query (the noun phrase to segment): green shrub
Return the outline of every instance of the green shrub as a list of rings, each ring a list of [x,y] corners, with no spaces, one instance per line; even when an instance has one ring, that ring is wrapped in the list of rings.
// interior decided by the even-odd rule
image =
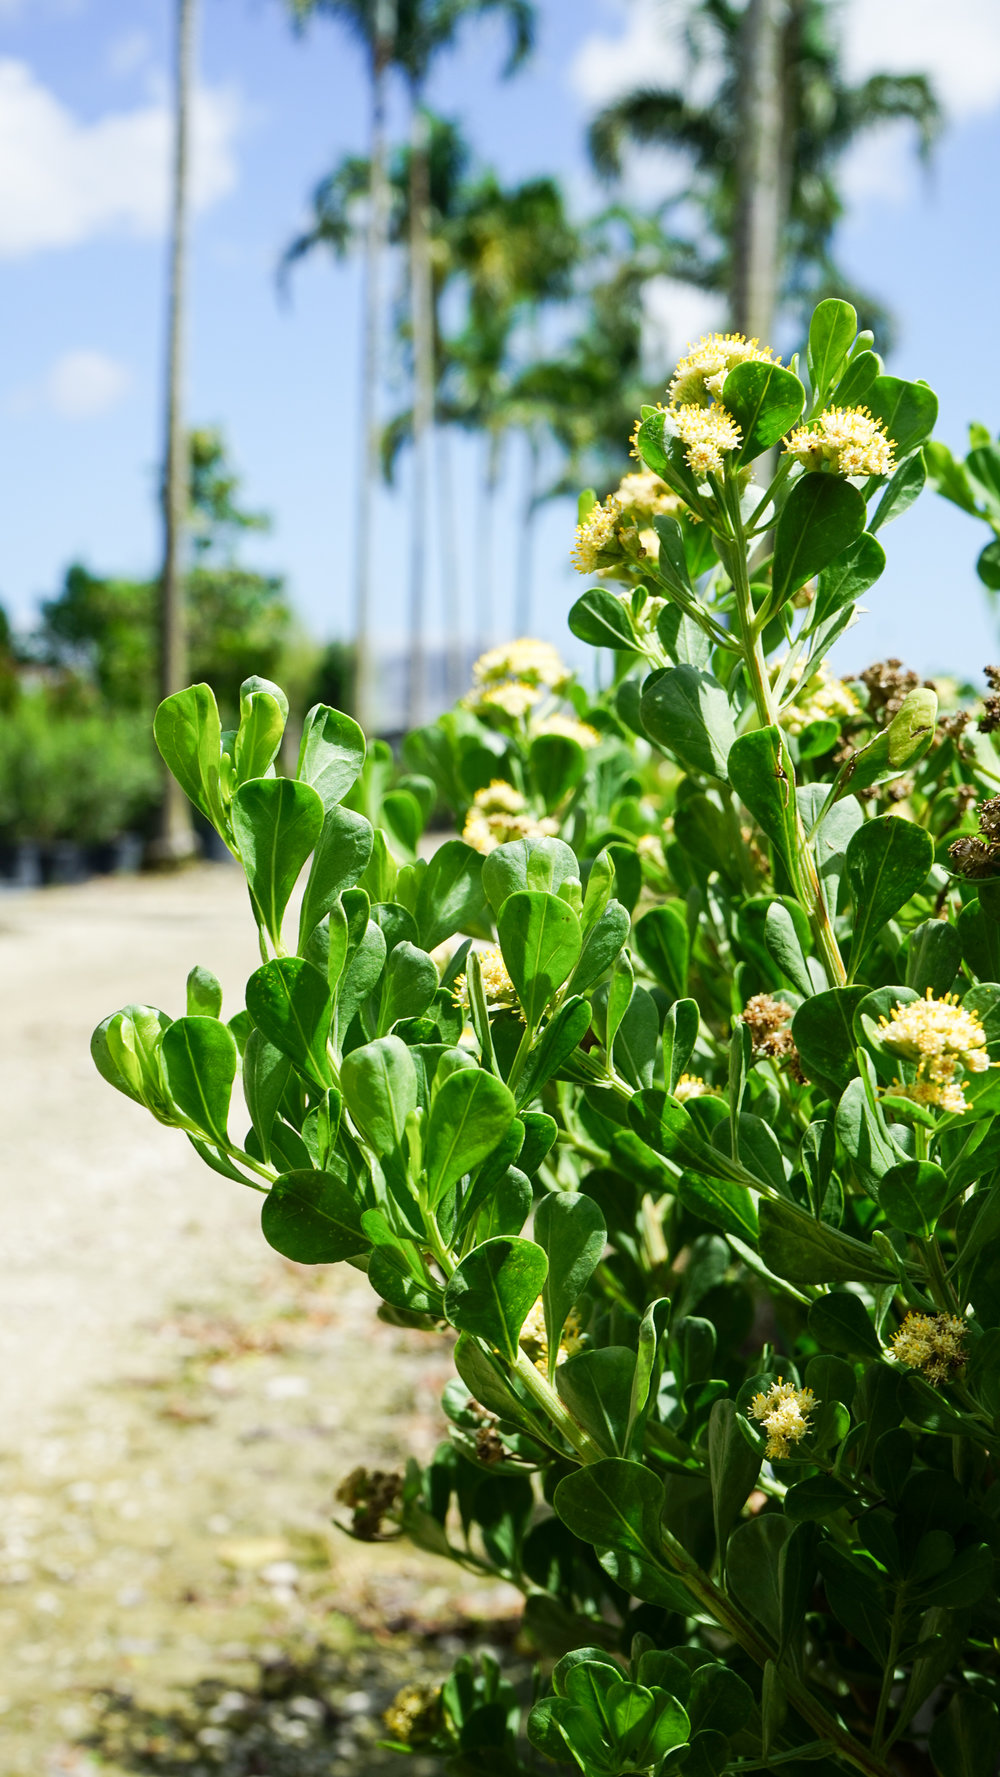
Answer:
[[[158,797],[159,771],[145,723],[139,717],[61,712],[43,692],[24,694],[0,718],[0,833],[14,841],[68,839],[99,843],[145,822]]]
[[[574,560],[597,580],[570,613],[574,634],[615,654],[612,690],[573,709],[600,743],[532,764],[531,699],[507,697],[503,723],[463,709],[407,744],[415,808],[429,785],[463,818],[493,776],[535,802],[522,817],[551,825],[481,849],[448,840],[427,863],[382,817],[385,761],[347,717],[320,705],[309,714],[295,777],[273,775],[287,709],[275,686],[246,682],[237,737],[224,737],[209,688],[196,685],[160,706],[155,731],[163,757],[244,866],[263,961],[224,1022],[218,982],[196,966],[181,1017],[133,1004],[98,1026],[92,1054],[106,1081],[188,1136],[209,1166],[261,1193],[264,1236],[291,1260],[365,1269],[386,1318],[458,1339],[443,1404],[452,1432],[430,1464],[397,1477],[356,1470],[339,1490],[359,1538],[404,1532],[427,1550],[519,1586],[544,1673],[521,1740],[519,1703],[493,1662],[461,1661],[439,1698],[402,1697],[386,1719],[395,1742],[435,1750],[453,1772],[687,1773],[696,1777],[765,1770],[993,1777],[1000,1752],[996,1563],[1000,1548],[1000,1137],[1000,806],[995,801],[997,703],[939,714],[936,694],[890,661],[844,685],[823,663],[882,571],[884,526],[919,494],[936,401],[927,386],[887,376],[847,303],[817,309],[805,357],[809,383],[738,340],[704,341],[636,431],[640,467],[603,506],[584,497]],[[785,440],[769,488],[754,486],[749,465]],[[540,689],[525,643],[509,682]],[[285,913],[304,877],[296,927]]]

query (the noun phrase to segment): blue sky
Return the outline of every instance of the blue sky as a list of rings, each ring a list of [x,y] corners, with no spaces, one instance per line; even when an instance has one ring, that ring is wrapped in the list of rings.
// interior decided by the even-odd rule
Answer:
[[[6,347],[0,381],[3,464],[0,600],[24,624],[74,557],[106,572],[148,573],[156,560],[155,468],[160,452],[167,118],[165,107],[169,0],[0,0],[0,282]],[[357,456],[359,270],[318,258],[295,274],[290,302],[279,301],[274,271],[315,180],[344,152],[365,147],[366,94],[361,59],[340,30],[322,22],[300,40],[288,31],[279,0],[203,0],[188,412],[192,422],[224,426],[251,500],[274,514],[274,536],[252,546],[256,561],[286,571],[296,609],[316,636],[349,628]],[[958,446],[973,416],[1000,430],[1000,330],[996,327],[996,170],[1000,161],[1000,6],[986,0],[897,0],[845,0],[844,29],[851,67],[932,67],[952,117],[930,178],[919,175],[894,131],[873,139],[847,170],[852,201],[839,250],[856,277],[882,295],[900,320],[893,370],[929,379],[941,394],[940,436]],[[503,41],[491,26],[472,27],[434,79],[432,103],[461,116],[478,152],[509,178],[555,170],[581,209],[596,201],[581,138],[594,106],[626,83],[674,71],[673,7],[658,0],[540,0],[541,40],[530,69],[506,85],[496,81]],[[949,667],[971,672],[999,653],[998,630],[972,569],[985,533],[930,495],[886,536],[891,569],[870,596],[870,614],[839,650],[843,667],[895,652],[923,671]],[[560,643],[578,583],[566,563],[573,509],[564,501],[545,510],[539,542],[534,630]],[[405,476],[398,494],[380,496],[378,632],[388,646],[403,635],[406,527]],[[517,490],[523,465],[513,451],[498,531],[496,634],[511,628]],[[690,333],[717,320],[690,291],[661,290],[654,313],[679,353]],[[476,455],[465,447],[456,456],[463,553],[471,554]],[[654,195],[671,170],[657,161],[634,167],[635,190]],[[401,95],[396,95],[394,127],[406,127]]]

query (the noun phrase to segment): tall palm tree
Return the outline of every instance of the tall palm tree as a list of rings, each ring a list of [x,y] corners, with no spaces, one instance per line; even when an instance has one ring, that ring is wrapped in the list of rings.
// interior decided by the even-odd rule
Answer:
[[[397,25],[397,0],[285,0],[296,23],[301,25],[315,13],[324,13],[346,26],[362,47],[368,66],[370,97],[369,152],[367,159],[365,277],[361,391],[361,468],[359,482],[355,585],[354,639],[355,658],[353,702],[357,718],[363,727],[371,727],[374,715],[371,619],[373,505],[379,464],[379,421],[378,400],[381,372],[382,270],[388,225],[389,194],[386,173],[386,115],[387,81],[395,49]]]
[[[690,177],[662,208],[662,217],[696,215],[682,242],[677,276],[727,296],[732,324],[742,331],[770,336],[776,307],[809,308],[826,293],[850,294],[866,320],[886,321],[879,305],[863,292],[854,292],[833,259],[833,235],[845,208],[837,177],[843,155],[866,131],[892,120],[913,123],[921,156],[926,157],[941,126],[941,111],[927,75],[876,74],[856,85],[845,79],[835,34],[833,0],[751,0],[744,7],[729,0],[695,0],[686,13],[687,76],[678,88],[641,87],[610,104],[592,122],[589,140],[595,168],[608,179],[620,175],[626,147],[665,147],[685,155]],[[693,99],[694,77],[711,83],[705,100]]]
[[[164,469],[162,485],[163,555],[160,588],[160,634],[159,689],[162,699],[173,694],[186,684],[187,655],[184,601],[184,545],[189,496],[188,450],[183,411],[187,283],[187,243],[190,161],[190,112],[194,78],[196,0],[177,0],[176,13],[174,103],[174,137],[168,316]],[[187,798],[168,770],[165,774],[158,835],[149,849],[151,860],[168,865],[190,855],[195,844]]]

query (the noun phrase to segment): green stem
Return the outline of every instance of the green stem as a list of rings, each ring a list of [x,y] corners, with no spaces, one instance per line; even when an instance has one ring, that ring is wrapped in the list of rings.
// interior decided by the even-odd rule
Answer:
[[[684,1546],[667,1529],[660,1527],[663,1547],[691,1593],[720,1627],[762,1667],[774,1659],[774,1652],[721,1591],[694,1561]],[[830,1742],[839,1755],[867,1777],[890,1777],[887,1767],[826,1710],[805,1683],[782,1672],[782,1683],[788,1702],[811,1725],[822,1740]]]
[[[898,1657],[903,1625],[902,1596],[901,1591],[896,1598],[891,1623],[889,1648],[880,1693],[872,1741],[874,1751],[879,1754],[884,1748],[886,1720]]]
[[[603,1460],[604,1453],[587,1433],[578,1426],[554,1390],[523,1351],[519,1349],[517,1359],[510,1367],[536,1404],[540,1407],[585,1464]]]

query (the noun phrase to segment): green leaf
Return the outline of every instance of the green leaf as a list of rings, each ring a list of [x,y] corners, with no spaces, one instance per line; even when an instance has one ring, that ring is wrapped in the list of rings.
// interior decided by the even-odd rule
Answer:
[[[220,784],[221,724],[214,694],[207,683],[191,686],[166,698],[159,706],[154,717],[153,727],[156,744],[165,763],[190,800],[225,838],[226,821],[223,809]]]
[[[880,1582],[871,1564],[851,1557],[828,1541],[820,1547],[818,1559],[828,1602],[835,1616],[847,1631],[856,1637],[881,1666],[885,1662],[888,1639],[888,1623]]]
[[[319,839],[324,819],[322,802],[314,790],[289,778],[254,779],[241,785],[234,796],[231,813],[233,829],[258,923],[263,925],[276,948],[280,948],[282,919],[291,893],[304,864]]]
[[[314,1171],[296,1171],[284,1175],[275,1181],[262,1206],[261,1228],[270,1245],[285,1257],[302,1264],[335,1263],[367,1252],[370,1243],[361,1226],[361,1212],[346,1184],[335,1175]]]
[[[897,457],[903,457],[930,435],[937,419],[938,400],[933,390],[920,382],[909,382],[888,375],[879,375],[872,384],[865,395],[865,404],[874,417],[881,420],[889,437],[894,443]]]
[[[635,947],[657,982],[677,1001],[686,995],[690,948],[690,939],[685,908],[681,902],[665,902],[648,911],[636,924],[634,932]]]
[[[628,1429],[630,1399],[636,1366],[636,1354],[628,1348],[609,1346],[585,1351],[569,1357],[555,1369],[555,1380],[558,1393],[576,1420],[593,1438],[607,1456],[617,1456],[624,1452]]]
[[[549,1193],[538,1203],[534,1220],[534,1239],[547,1255],[548,1269],[542,1296],[550,1364],[550,1379],[556,1368],[560,1338],[569,1312],[588,1284],[601,1258],[606,1240],[605,1222],[599,1206],[593,1198],[583,1193],[558,1191]]]
[[[581,954],[582,940],[579,920],[570,907],[556,895],[542,891],[521,890],[507,897],[498,913],[497,928],[503,958],[514,984],[527,1024],[534,1029],[546,1007],[572,971]]]
[[[249,1035],[243,1060],[243,1089],[252,1124],[260,1144],[263,1160],[270,1161],[270,1139],[275,1117],[290,1076],[291,1065],[286,1055],[265,1037],[259,1029],[254,1028]]]
[[[847,847],[846,869],[855,908],[854,932],[851,953],[851,975],[855,974],[886,921],[894,917],[912,896],[923,886],[934,859],[934,841],[925,830],[900,817],[888,816],[868,821],[854,834]]]
[[[856,1498],[849,1488],[833,1476],[820,1474],[812,1476],[790,1488],[785,1497],[785,1515],[794,1521],[825,1521],[839,1509],[853,1506]]]
[[[602,1566],[637,1596],[688,1612],[691,1600],[681,1580],[667,1569],[661,1554],[660,1522],[664,1501],[663,1487],[656,1475],[639,1463],[620,1459],[604,1459],[579,1469],[559,1482],[553,1500],[556,1512],[573,1534],[597,1547]]]
[[[958,932],[947,920],[930,918],[911,930],[906,943],[906,962],[905,985],[922,998],[929,989],[940,999],[950,990],[962,961],[962,943]]]
[[[498,913],[508,897],[518,891],[530,889],[556,892],[565,881],[579,878],[579,863],[572,848],[559,839],[545,838],[513,841],[499,847],[485,858],[482,865],[482,885],[494,913]]]
[[[420,1017],[432,1005],[439,986],[437,968],[429,955],[406,939],[394,946],[386,962],[379,1019],[379,1034],[384,1036],[399,1020]]]
[[[424,950],[431,951],[448,938],[462,931],[478,936],[484,931],[487,914],[483,883],[483,856],[460,840],[449,840],[438,848],[421,877],[415,911],[419,940]]]
[[[983,584],[992,592],[1000,591],[1000,539],[994,539],[983,547],[976,561],[976,572]]]
[[[365,872],[372,854],[374,837],[372,826],[365,818],[349,809],[333,806],[326,811],[318,838],[301,905],[297,948],[302,954],[311,934],[334,906],[344,889],[355,886]]]
[[[304,722],[297,772],[298,779],[316,789],[326,810],[336,806],[357,780],[365,761],[366,753],[365,738],[358,724],[342,712],[318,703],[307,714]]]
[[[927,477],[927,469],[921,454],[916,454],[902,462],[893,474],[874,514],[869,521],[869,529],[873,534],[886,523],[906,512],[919,496],[925,485]]]
[[[578,741],[567,735],[543,733],[532,738],[529,746],[528,763],[530,780],[546,811],[550,814],[566,801],[583,777],[587,766],[586,754]]]
[[[770,901],[765,917],[764,940],[766,949],[784,976],[799,992],[808,997],[813,993],[813,983],[806,961],[799,932],[790,908],[780,899]]]
[[[929,1749],[938,1777],[994,1777],[1000,1758],[1000,1717],[995,1703],[988,1696],[964,1687],[954,1692],[944,1712],[937,1717],[930,1732]]]
[[[881,1179],[878,1188],[878,1201],[889,1221],[902,1231],[922,1239],[929,1239],[934,1231],[937,1221],[951,1194],[948,1176],[940,1167],[928,1161],[909,1161],[892,1167]]]
[[[925,756],[933,742],[936,730],[938,700],[934,690],[920,686],[909,693],[889,725],[852,756],[844,784],[852,792],[860,792],[885,783],[911,769]]]
[[[515,1117],[514,1096],[503,1083],[491,1074],[479,1069],[463,1069],[450,1075],[436,1091],[427,1121],[424,1142],[425,1166],[430,1203],[434,1208],[464,1174],[474,1171],[505,1137]]]
[[[849,1356],[867,1358],[881,1357],[881,1346],[866,1308],[859,1296],[849,1291],[830,1291],[812,1303],[808,1312],[809,1329],[822,1348]]]
[[[794,1283],[811,1285],[830,1282],[866,1282],[884,1284],[895,1280],[895,1274],[866,1244],[814,1220],[791,1203],[763,1199],[759,1205],[761,1258],[768,1269]]]
[[[736,737],[728,696],[723,686],[708,673],[688,664],[656,671],[645,680],[641,696],[641,719],[649,738],[675,758],[685,770],[724,781],[729,753]]]
[[[189,1015],[201,1015],[217,1018],[221,1015],[223,995],[221,984],[212,972],[196,964],[188,974],[186,985],[186,1009]]]
[[[728,1737],[738,1733],[749,1721],[754,1709],[754,1697],[749,1685],[730,1668],[720,1663],[708,1663],[697,1668],[692,1676],[687,1711],[692,1732],[710,1728]]]
[[[628,938],[631,926],[629,914],[619,901],[612,899],[585,933],[580,957],[568,985],[574,992],[585,993],[595,985],[609,969]]]
[[[849,360],[846,370],[830,397],[830,404],[842,407],[856,406],[864,400],[881,369],[881,362],[877,354],[869,349],[858,351],[857,346],[861,339],[861,335]]]
[[[577,638],[594,647],[606,647],[616,650],[637,651],[637,638],[626,607],[614,593],[604,587],[592,587],[570,609],[568,620],[570,630]]]
[[[689,999],[677,999],[670,1008],[665,1019],[662,1034],[665,1080],[667,1091],[672,1095],[681,1076],[687,1071],[697,1039],[700,1025],[700,1015],[696,1001]]]
[[[778,518],[772,570],[772,596],[775,611],[812,577],[835,561],[865,530],[866,508],[862,494],[848,482],[835,475],[820,471],[805,474],[792,488]]]
[[[519,1110],[539,1094],[549,1079],[562,1075],[573,1078],[573,1055],[590,1027],[590,1006],[584,997],[574,997],[567,1000],[547,1022],[540,1038],[531,1049],[517,1089],[517,1098]]]
[[[676,1194],[687,1209],[723,1232],[755,1244],[759,1235],[758,1214],[753,1198],[747,1187],[733,1181],[686,1169],[675,1184]]]
[[[758,1478],[762,1458],[740,1430],[736,1405],[732,1399],[724,1398],[713,1403],[708,1424],[708,1460],[717,1551],[723,1563],[729,1536]]]
[[[449,1279],[445,1292],[445,1313],[450,1323],[462,1332],[472,1333],[490,1343],[511,1365],[517,1361],[519,1335],[527,1315],[542,1290],[548,1265],[543,1250],[529,1240],[495,1237],[470,1252]]]
[[[659,1033],[659,1017],[655,1001],[645,989],[637,985],[633,990],[614,1039],[613,1056],[617,1069],[636,1089],[652,1087]]]
[[[766,1513],[740,1524],[729,1537],[726,1560],[729,1591],[753,1619],[762,1626],[775,1645],[779,1643],[781,1619],[778,1564],[780,1552],[789,1530],[782,1515]]]
[[[794,770],[783,732],[776,726],[769,726],[741,736],[735,741],[729,756],[729,782],[787,865],[794,852],[796,824],[796,805],[793,798]]]
[[[407,1121],[416,1108],[418,1101],[417,1073],[410,1050],[397,1036],[386,1036],[352,1051],[343,1061],[340,1082],[345,1104],[359,1130],[382,1163],[402,1153]]]
[[[779,1553],[778,1564],[780,1630],[779,1663],[798,1638],[811,1602],[816,1580],[816,1555],[819,1533],[814,1523],[800,1522],[792,1528]]]
[[[237,783],[265,776],[272,765],[278,752],[288,715],[288,701],[279,687],[260,677],[250,677],[240,687],[240,721],[233,752]]]
[[[162,1055],[170,1094],[179,1109],[215,1142],[225,1145],[228,1139],[228,1114],[238,1061],[236,1043],[229,1029],[215,1017],[197,1015],[178,1018],[163,1032]]]
[[[854,604],[877,582],[885,568],[886,558],[882,545],[866,530],[854,544],[844,551],[819,575],[817,595],[811,616],[809,634],[843,607]]]
[[[864,985],[829,989],[814,995],[799,1007],[792,1020],[792,1034],[807,1075],[826,1081],[838,1092],[842,1092],[857,1074],[856,1045],[853,1022],[855,1010],[868,993]]]
[[[805,388],[794,373],[773,363],[749,360],[735,366],[726,377],[722,395],[723,404],[740,426],[744,441],[736,459],[739,464],[749,463],[776,444],[795,424],[801,415],[805,400]]]
[[[835,298],[827,298],[819,303],[813,312],[810,323],[807,348],[807,368],[814,393],[821,402],[843,373],[857,330],[857,314],[851,303]]]
[[[246,990],[247,1008],[256,1026],[268,1040],[288,1058],[300,1073],[323,1091],[334,1082],[327,1049],[332,1013],[332,1004],[325,979],[310,963],[298,958],[279,958],[266,963],[249,978]]]

